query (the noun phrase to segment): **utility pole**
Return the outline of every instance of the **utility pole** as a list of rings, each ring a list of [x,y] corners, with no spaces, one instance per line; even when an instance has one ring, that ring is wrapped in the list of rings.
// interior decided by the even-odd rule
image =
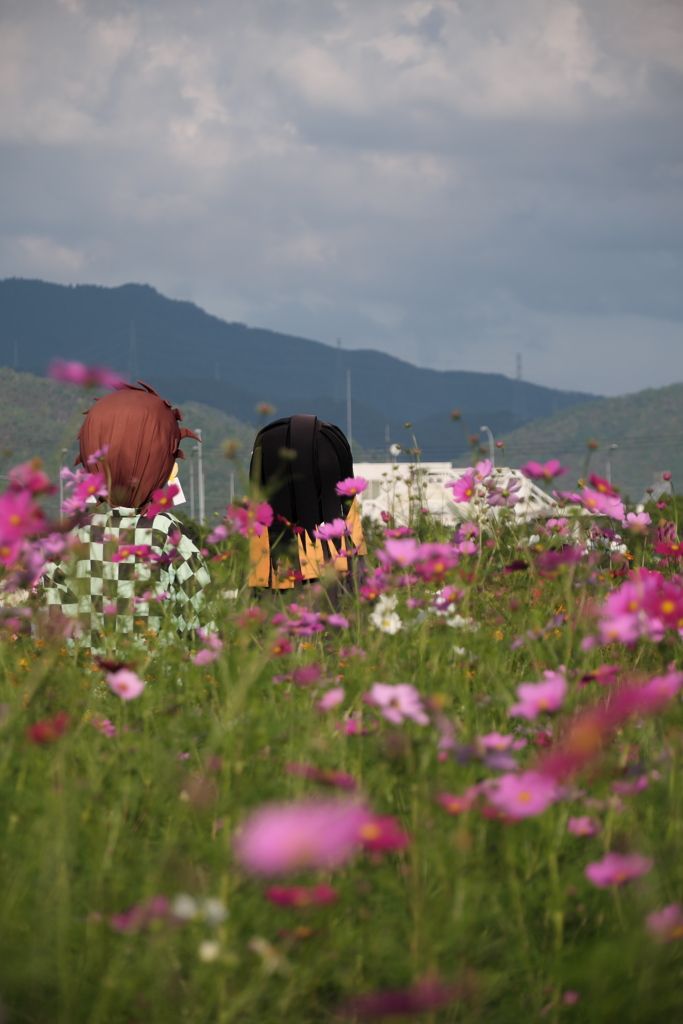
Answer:
[[[607,455],[606,464],[606,477],[608,484],[612,484],[611,475],[611,460],[612,452],[618,448],[618,444],[614,443],[609,446]]]
[[[64,480],[62,475],[62,471],[64,467],[64,461],[65,457],[68,452],[68,448],[64,447],[61,450],[59,486],[59,514],[61,518],[63,516],[64,490]]]
[[[494,441],[492,433],[488,426],[481,426],[479,431],[486,432],[488,436],[489,454],[490,459],[493,467],[495,465],[495,452]]]
[[[352,416],[351,393],[351,371],[347,367],[346,376],[346,382],[347,430],[347,437],[352,451]]]
[[[137,379],[139,375],[137,352],[137,342],[135,321],[131,319],[129,335],[129,361],[128,370],[130,383],[134,383]]]
[[[197,450],[198,446],[196,445],[192,447],[190,454],[190,462],[189,466],[190,472],[190,516],[194,521],[195,515],[195,498],[194,475],[194,454]]]
[[[205,520],[205,497],[202,452],[201,442],[202,430],[196,427],[195,432],[201,441],[197,447],[197,454],[198,458],[197,463],[198,491],[199,517],[199,523],[204,526]]]

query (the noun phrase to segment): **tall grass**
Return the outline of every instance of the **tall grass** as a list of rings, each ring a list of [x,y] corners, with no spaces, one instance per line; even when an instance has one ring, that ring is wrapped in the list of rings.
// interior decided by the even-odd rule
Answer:
[[[148,684],[140,698],[122,702],[88,653],[35,626],[31,635],[10,624],[0,645],[0,878],[0,997],[7,1021],[46,1024],[316,1022],[385,1012],[355,999],[370,992],[427,993],[422,1004],[395,997],[410,1019],[515,1024],[520,1021],[653,1022],[679,1019],[683,942],[655,940],[644,918],[683,897],[681,750],[683,717],[678,696],[652,714],[633,715],[604,737],[601,751],[563,780],[560,795],[543,813],[518,821],[493,812],[483,797],[461,814],[449,814],[438,798],[504,774],[477,741],[494,730],[528,742],[513,755],[523,770],[559,746],[578,709],[612,699],[624,678],[645,680],[680,662],[680,635],[670,628],[662,639],[582,647],[582,639],[596,632],[591,612],[639,561],[675,579],[676,564],[660,565],[647,538],[632,539],[628,556],[596,552],[550,571],[539,568],[538,555],[559,542],[548,535],[529,543],[532,528],[503,519],[494,530],[484,527],[475,552],[426,583],[407,578],[407,569],[389,574],[383,591],[396,597],[401,628],[390,636],[370,622],[376,601],[350,591],[337,609],[349,622],[293,639],[291,653],[272,655],[283,628],[278,612],[294,618],[290,601],[328,612],[324,588],[301,588],[288,597],[253,594],[246,586],[248,547],[240,536],[210,548],[212,614],[224,642],[216,661],[197,666],[189,643],[155,644],[134,669]],[[235,857],[234,836],[253,811],[270,801],[293,802],[316,795],[350,797],[287,767],[293,764],[352,775],[358,797],[377,815],[391,816],[411,840],[401,848],[358,853],[338,869],[291,873],[279,885],[332,885],[338,899],[323,905],[281,907],[265,896],[272,881],[253,874]],[[566,667],[569,692],[561,712],[528,720],[509,716],[517,686]],[[419,692],[430,722],[393,724],[364,698],[377,682],[412,684]],[[609,852],[638,852],[654,861],[651,871],[627,884],[596,888],[583,870]],[[456,619],[434,613],[435,592],[452,583],[460,590]],[[581,680],[601,664],[619,663],[623,674],[611,685]],[[567,828],[569,818],[587,815],[600,827],[594,836],[575,836]],[[325,713],[315,707],[327,689],[342,685],[344,701]],[[319,666],[319,680],[299,686],[292,674],[302,666]],[[629,795],[615,794],[614,781],[645,786]],[[441,531],[422,517],[421,540]],[[219,900],[227,913],[207,913],[206,899]],[[38,619],[39,593],[28,601]]]

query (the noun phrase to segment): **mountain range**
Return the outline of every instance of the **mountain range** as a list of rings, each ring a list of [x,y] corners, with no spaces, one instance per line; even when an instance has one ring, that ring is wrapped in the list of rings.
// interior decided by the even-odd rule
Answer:
[[[548,388],[492,372],[440,371],[417,367],[385,353],[364,349],[342,349],[315,341],[221,320],[187,301],[169,299],[147,285],[131,284],[111,288],[89,285],[64,286],[41,281],[13,278],[0,281],[0,365],[40,375],[54,357],[108,365],[132,379],[144,379],[175,403],[199,402],[247,424],[257,425],[256,405],[262,401],[275,406],[278,415],[313,413],[347,430],[347,388],[350,384],[352,435],[358,455],[384,458],[389,442],[409,446],[413,443],[404,423],[410,422],[425,459],[448,461],[467,449],[467,436],[451,418],[451,410],[459,409],[469,432],[477,433],[484,423],[496,434],[594,399],[594,395]],[[457,344],[454,340],[454,362],[457,358]]]

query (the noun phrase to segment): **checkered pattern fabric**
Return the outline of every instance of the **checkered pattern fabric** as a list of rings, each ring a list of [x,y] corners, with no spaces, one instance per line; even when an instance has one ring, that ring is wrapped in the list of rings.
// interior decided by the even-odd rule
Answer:
[[[48,606],[58,606],[65,615],[78,619],[81,626],[81,643],[97,650],[105,650],[104,633],[133,634],[140,640],[163,633],[183,632],[204,625],[201,614],[205,599],[204,589],[211,580],[202,556],[178,519],[168,512],[162,512],[151,518],[138,514],[135,509],[118,508],[94,514],[74,532],[83,547],[66,563],[49,563],[43,576],[44,600]],[[126,547],[146,545],[159,560],[148,561],[145,555],[126,552]]]

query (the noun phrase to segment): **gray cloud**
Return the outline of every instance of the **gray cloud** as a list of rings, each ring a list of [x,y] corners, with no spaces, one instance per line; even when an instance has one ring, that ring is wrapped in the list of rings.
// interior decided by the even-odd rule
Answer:
[[[0,220],[0,275],[38,276],[62,282],[149,282],[168,294],[192,299],[218,315],[354,347],[379,347],[425,366],[514,372],[516,352],[523,353],[525,376],[539,382],[612,394],[683,379],[683,294],[680,287],[683,208],[683,10],[677,0],[461,0],[324,0],[197,2],[182,0],[27,0],[5,6],[0,41],[0,156],[3,162],[3,211]]]

